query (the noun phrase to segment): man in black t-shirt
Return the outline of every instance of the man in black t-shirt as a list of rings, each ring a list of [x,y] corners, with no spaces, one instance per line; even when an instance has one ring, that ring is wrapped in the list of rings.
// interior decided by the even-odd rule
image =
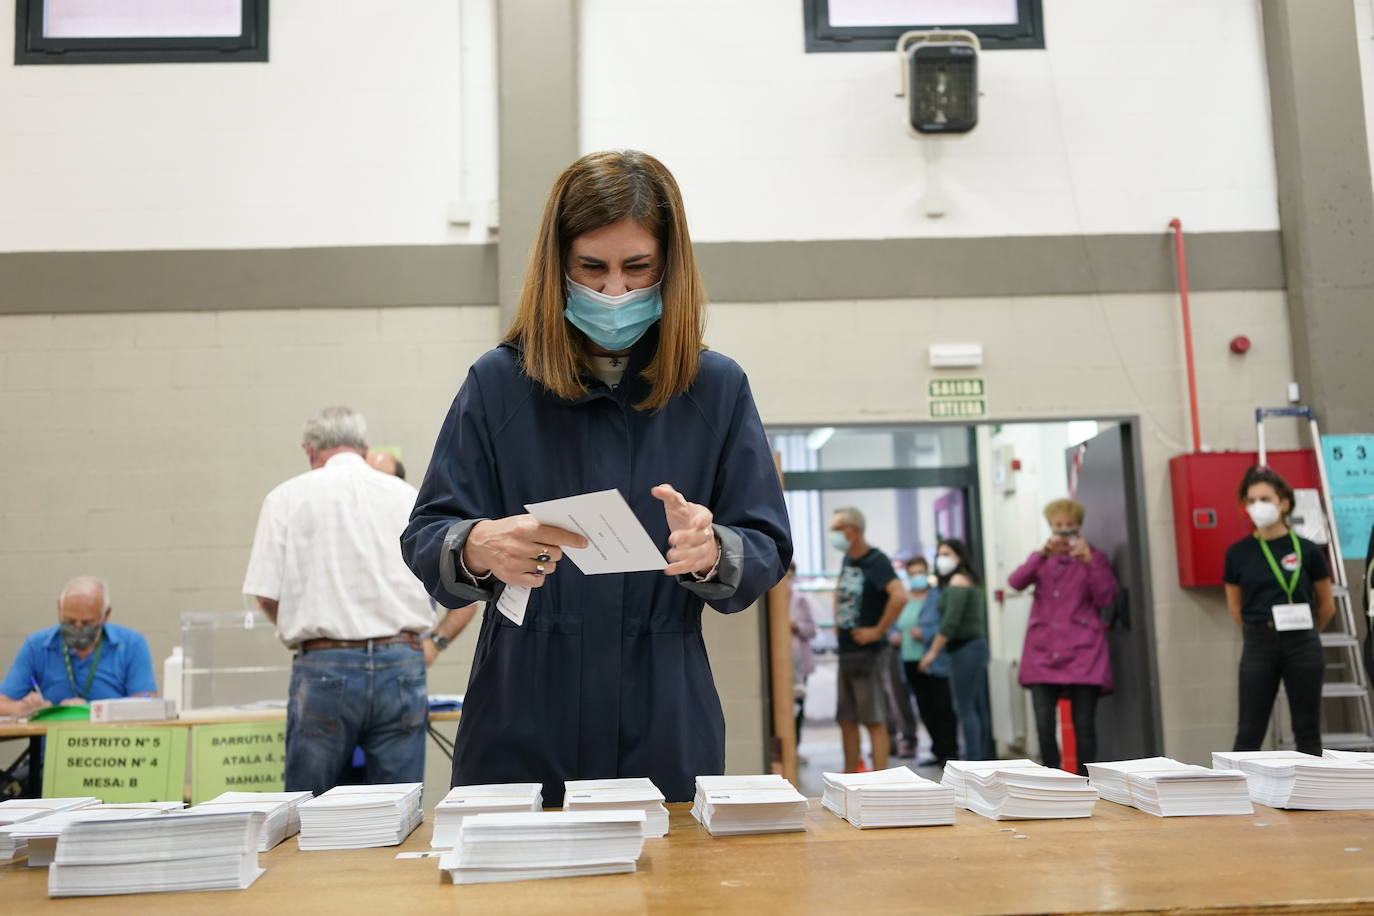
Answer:
[[[855,508],[841,508],[833,514],[830,525],[830,544],[844,555],[835,591],[835,615],[839,654],[838,692],[836,717],[842,733],[846,772],[857,771],[860,757],[859,723],[866,725],[870,738],[874,769],[886,769],[891,740],[885,724],[886,708],[882,682],[881,654],[883,638],[895,622],[906,601],[906,593],[887,556],[864,541],[865,519]]]

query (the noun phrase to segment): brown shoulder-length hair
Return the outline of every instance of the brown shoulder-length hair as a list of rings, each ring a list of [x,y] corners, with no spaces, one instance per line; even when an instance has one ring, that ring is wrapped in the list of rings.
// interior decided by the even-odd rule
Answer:
[[[516,317],[504,340],[521,343],[523,368],[528,375],[560,398],[575,399],[588,390],[581,374],[591,366],[585,335],[564,318],[567,258],[572,242],[581,235],[630,218],[658,237],[662,260],[661,291],[663,307],[657,352],[642,374],[651,384],[650,393],[636,408],[656,410],[689,388],[698,372],[704,329],[706,295],[695,261],[680,191],[674,177],[660,161],[645,153],[627,150],[591,153],[575,161],[556,181],[547,200],[527,268]]]

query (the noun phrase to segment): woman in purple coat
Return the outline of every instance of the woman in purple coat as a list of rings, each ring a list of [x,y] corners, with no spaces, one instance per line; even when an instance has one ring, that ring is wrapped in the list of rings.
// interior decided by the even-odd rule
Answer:
[[[1080,773],[1083,764],[1096,761],[1095,713],[1098,696],[1112,692],[1113,682],[1104,624],[1099,610],[1114,602],[1118,587],[1106,555],[1088,544],[1079,534],[1085,510],[1077,501],[1063,499],[1050,502],[1043,512],[1053,532],[1045,545],[1009,576],[1009,585],[1017,591],[1036,586],[1019,671],[1019,682],[1031,691],[1041,754],[1045,766],[1059,768],[1060,756],[1055,729],[1058,699],[1066,694],[1070,700]]]

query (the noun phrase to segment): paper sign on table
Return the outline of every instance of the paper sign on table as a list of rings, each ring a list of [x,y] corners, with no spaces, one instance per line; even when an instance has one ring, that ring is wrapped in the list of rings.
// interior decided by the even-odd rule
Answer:
[[[666,560],[617,489],[603,491],[526,505],[526,509],[542,524],[561,528],[585,536],[591,544],[586,548],[563,548],[564,553],[585,575],[660,570],[666,567]]]

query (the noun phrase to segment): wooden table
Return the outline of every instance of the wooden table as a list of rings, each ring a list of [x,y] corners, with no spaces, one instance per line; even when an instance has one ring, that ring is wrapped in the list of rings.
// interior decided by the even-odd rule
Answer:
[[[266,872],[248,891],[49,900],[46,895],[46,869],[27,869],[23,863],[0,866],[0,891],[10,912],[185,914],[259,913],[268,911],[425,913],[443,911],[582,914],[659,913],[863,914],[1110,913],[1374,913],[1374,812],[1284,812],[1257,806],[1257,815],[1160,819],[1108,802],[1098,802],[1093,818],[1057,821],[994,822],[960,810],[956,826],[858,831],[812,802],[806,833],[712,838],[692,820],[685,804],[671,805],[671,835],[646,842],[637,874],[458,887],[441,881],[436,859],[395,860],[398,850],[428,850],[429,819],[403,846],[369,850],[300,852],[292,839],[260,857]]]

